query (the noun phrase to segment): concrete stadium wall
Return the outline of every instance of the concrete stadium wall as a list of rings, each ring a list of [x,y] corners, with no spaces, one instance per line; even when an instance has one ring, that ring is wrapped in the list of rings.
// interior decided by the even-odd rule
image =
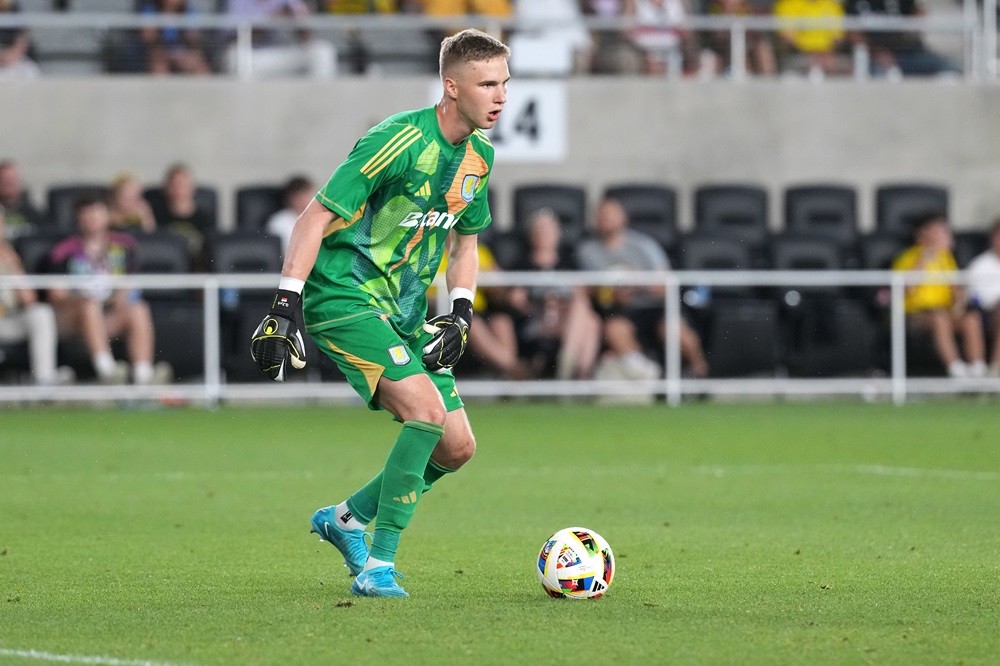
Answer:
[[[493,181],[498,197],[495,215],[501,227],[509,226],[509,196],[515,185],[534,182],[583,183],[594,201],[606,185],[624,181],[662,182],[679,188],[682,227],[689,229],[693,187],[700,183],[742,181],[761,184],[770,190],[772,226],[780,228],[780,195],[785,185],[814,181],[830,181],[858,186],[862,229],[873,227],[873,189],[879,182],[916,180],[942,183],[952,190],[952,219],[957,228],[981,228],[1000,211],[1000,87],[931,81],[894,84],[835,82],[815,86],[799,81],[753,82],[745,85],[598,78],[567,81],[569,152],[564,164],[498,164]],[[430,81],[345,78],[322,84],[288,81],[246,83],[214,79],[103,78],[0,82],[0,156],[18,159],[38,202],[49,185],[75,181],[106,182],[121,170],[133,171],[148,183],[158,182],[166,166],[176,160],[191,163],[200,181],[220,188],[224,229],[232,225],[231,192],[240,185],[283,181],[290,173],[302,171],[323,182],[366,128],[390,113],[427,104]]]

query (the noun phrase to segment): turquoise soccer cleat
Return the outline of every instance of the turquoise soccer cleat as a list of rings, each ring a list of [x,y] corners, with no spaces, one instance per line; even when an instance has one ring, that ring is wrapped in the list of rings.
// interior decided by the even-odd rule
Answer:
[[[410,595],[396,582],[396,578],[403,578],[402,574],[394,570],[393,566],[380,566],[360,573],[355,579],[350,588],[351,593],[356,596],[405,598]]]
[[[337,525],[334,515],[334,506],[318,509],[313,515],[311,520],[312,532],[318,534],[321,540],[331,543],[344,556],[344,562],[352,576],[357,576],[362,570],[369,554],[369,547],[364,530],[346,530]]]

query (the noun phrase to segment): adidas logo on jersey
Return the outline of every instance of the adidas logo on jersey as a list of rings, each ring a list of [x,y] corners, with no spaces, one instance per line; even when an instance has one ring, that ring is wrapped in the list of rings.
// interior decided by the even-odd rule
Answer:
[[[399,225],[406,228],[425,227],[442,227],[447,230],[450,229],[457,223],[458,219],[454,214],[438,212],[433,210],[424,214],[417,212],[410,213],[406,215]]]

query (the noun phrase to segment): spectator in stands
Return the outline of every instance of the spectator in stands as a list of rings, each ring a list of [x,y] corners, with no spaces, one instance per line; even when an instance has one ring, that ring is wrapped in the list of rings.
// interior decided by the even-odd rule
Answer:
[[[654,379],[661,374],[660,365],[645,355],[648,350],[657,353],[662,350],[665,332],[664,292],[662,287],[602,287],[596,291],[597,308],[604,318],[604,339],[607,350],[605,361],[615,364],[625,377],[633,379]],[[628,228],[628,216],[620,201],[606,197],[598,206],[596,218],[596,239],[585,240],[579,247],[578,256],[580,268],[592,271],[627,270],[669,270],[669,262],[662,248],[653,238]],[[709,370],[698,334],[685,322],[680,321],[680,343],[682,357],[694,377],[706,377]]]
[[[135,384],[166,383],[173,373],[167,363],[153,364],[154,334],[149,307],[137,290],[115,289],[101,283],[101,276],[123,275],[133,271],[137,242],[131,235],[110,231],[110,215],[106,203],[98,197],[82,197],[73,204],[78,233],[54,246],[50,258],[53,271],[87,279],[79,288],[50,290],[49,298],[55,308],[60,332],[65,335],[81,335],[86,345],[99,380],[105,383],[124,384],[129,378],[129,364],[115,360],[112,354],[111,340],[124,338],[131,367],[131,378]]]
[[[520,25],[510,40],[512,53],[511,70],[513,75],[567,75],[574,72],[581,73],[590,71],[594,42],[583,21],[582,9],[576,0],[516,0],[514,14]]]
[[[208,212],[199,207],[195,195],[197,186],[191,170],[186,164],[178,163],[170,166],[166,173],[163,186],[164,205],[155,207],[153,211],[158,229],[170,231],[187,238],[190,255],[197,260],[201,256],[204,245],[205,235],[215,231],[215,220],[211,218]]]
[[[946,74],[957,74],[961,71],[949,60],[927,49],[920,32],[875,31],[867,33],[854,33],[851,37],[853,41],[865,43],[869,49],[871,74],[896,78],[903,76],[928,76]],[[926,11],[917,0],[845,0],[845,7],[848,15],[862,17],[870,16],[911,18],[925,15]]]
[[[745,63],[747,73],[760,76],[773,76],[777,71],[777,62],[771,35],[768,31],[748,30],[745,36],[746,44]],[[720,72],[728,73],[732,71],[731,36],[730,31],[714,31],[709,34],[707,41],[718,59],[717,67]],[[752,16],[759,13],[749,0],[709,0],[708,13],[714,16]]]
[[[284,76],[302,74],[315,78],[328,78],[334,75],[336,68],[336,51],[332,43],[327,40],[316,38],[308,30],[297,30],[290,34],[286,31],[274,29],[255,29],[253,33],[252,55],[249,71],[255,76]],[[230,16],[249,19],[304,17],[313,13],[310,5],[303,0],[227,0],[226,13]],[[226,66],[231,73],[240,71],[235,40],[226,53]]]
[[[167,28],[146,28],[141,31],[141,36],[146,52],[147,70],[153,74],[208,74],[212,72],[205,57],[202,34],[199,30],[165,27]],[[144,15],[159,16],[192,16],[197,14],[197,9],[186,0],[145,0],[139,11]]]
[[[978,310],[969,308],[964,289],[960,286],[928,282],[907,286],[904,304],[908,326],[913,330],[930,333],[937,353],[950,375],[957,378],[985,376],[986,370],[982,318]],[[915,244],[897,255],[892,264],[893,270],[945,273],[957,271],[957,264],[951,251],[953,237],[946,215],[931,213],[920,218],[915,225]],[[956,343],[956,332],[962,337],[967,363],[963,361]]]
[[[156,221],[151,206],[143,195],[142,186],[136,177],[130,174],[124,173],[116,177],[112,182],[110,192],[109,210],[111,227],[117,230],[136,232],[153,233],[156,229]]]
[[[632,41],[645,53],[646,73],[653,75],[693,74],[701,70],[701,61],[698,43],[694,33],[680,27],[690,11],[687,0],[624,0],[624,15],[636,23],[636,27],[630,33]]]
[[[780,42],[793,54],[801,55],[805,60],[805,65],[810,80],[820,80],[829,75],[844,74],[848,70],[837,60],[837,53],[844,40],[844,31],[841,27],[827,28],[808,28],[790,27],[779,31]],[[774,17],[793,19],[831,20],[839,26],[844,14],[844,9],[839,0],[777,0],[773,8]]]
[[[986,329],[992,341],[992,345],[988,375],[994,377],[1000,377],[1000,217],[993,224],[990,235],[990,248],[973,259],[967,268],[970,284],[971,302],[974,307],[982,311],[986,324]]]
[[[0,342],[28,342],[29,366],[34,382],[40,385],[51,385],[69,383],[75,378],[71,368],[57,367],[57,348],[58,340],[56,320],[52,307],[39,301],[36,290],[25,287],[15,289],[5,288],[0,290]],[[0,205],[0,276],[23,275],[25,271],[19,256],[13,246],[4,239],[4,209]]]
[[[268,234],[276,236],[281,239],[283,253],[287,248],[292,229],[299,215],[315,195],[317,191],[317,186],[309,177],[302,175],[297,175],[290,178],[285,184],[283,190],[284,208],[272,214],[268,219],[265,225],[265,230]]]
[[[468,342],[471,353],[499,373],[505,379],[523,379],[529,376],[527,369],[518,354],[518,345],[514,321],[506,306],[505,289],[498,287],[480,287],[476,291],[473,308],[476,318],[476,326],[470,328]],[[483,243],[478,243],[477,250],[480,273],[501,270],[489,247]],[[442,276],[447,268],[449,252],[446,248],[438,272]],[[433,309],[435,303],[436,288],[432,287],[427,293],[428,301]]]
[[[20,236],[34,233],[44,226],[45,218],[32,204],[27,192],[24,187],[20,169],[15,161],[7,159],[0,161],[0,203],[6,212],[5,238],[9,240]]]
[[[39,68],[32,58],[32,45],[28,32],[21,28],[0,28],[0,80],[16,78],[36,78],[39,73]],[[21,12],[18,0],[0,0],[0,16]]]
[[[582,287],[562,287],[535,286],[531,287],[515,287],[509,290],[511,310],[518,315],[518,343],[522,356],[527,356],[533,374],[564,379],[584,379],[592,377],[600,349],[602,322],[592,307],[586,290]],[[551,209],[543,208],[532,213],[527,225],[527,245],[525,257],[512,268],[519,271],[565,271],[576,270],[577,266],[569,251],[561,244],[561,229],[557,215]]]
[[[460,16],[470,14],[486,16],[505,17],[511,16],[512,12],[511,0],[417,0],[422,6],[424,14],[432,16]]]
[[[321,0],[320,4],[325,7],[326,11],[333,14],[395,13],[410,3],[406,0],[399,2],[395,0]]]
[[[636,75],[645,72],[645,55],[631,40],[625,31],[615,30],[594,31],[595,45],[591,68],[593,74],[615,74]],[[622,19],[625,13],[624,0],[585,0],[583,8],[586,15],[603,19]]]

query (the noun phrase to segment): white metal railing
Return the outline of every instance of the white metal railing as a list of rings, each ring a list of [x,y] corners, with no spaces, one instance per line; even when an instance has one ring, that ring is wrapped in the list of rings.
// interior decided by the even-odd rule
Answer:
[[[666,366],[664,377],[644,382],[617,380],[568,380],[500,381],[459,377],[462,395],[469,397],[524,396],[607,396],[657,393],[666,396],[669,405],[678,405],[685,395],[812,395],[853,394],[868,397],[889,396],[897,405],[905,402],[909,394],[1000,393],[1000,379],[908,378],[906,364],[906,332],[903,305],[905,287],[923,282],[965,284],[966,274],[927,274],[920,272],[865,271],[676,271],[672,272],[489,272],[480,274],[479,286],[665,286],[664,306],[668,321],[665,349]],[[682,288],[695,285],[717,287],[889,287],[891,291],[891,374],[887,377],[841,377],[809,379],[778,377],[688,379],[682,376],[679,334]],[[84,288],[92,282],[116,288],[161,289],[201,291],[205,330],[192,333],[191,345],[204,345],[204,374],[198,381],[161,386],[121,386],[81,385],[50,387],[0,385],[0,402],[72,401],[97,402],[154,399],[184,400],[213,405],[222,402],[256,400],[277,401],[300,400],[358,400],[346,382],[301,381],[305,374],[292,371],[290,382],[232,383],[225,381],[221,361],[219,293],[221,289],[274,289],[278,275],[243,274],[125,275],[108,278],[53,276],[0,276],[0,288],[31,287],[41,289],[60,287]],[[448,306],[443,280],[438,279],[437,306],[442,311]]]
[[[15,14],[0,14],[0,28],[21,27],[31,30],[65,29],[88,29],[101,31],[175,27],[189,30],[198,29],[229,33],[235,41],[237,63],[252,63],[252,32],[259,29],[296,30],[304,29],[332,33],[350,33],[358,30],[400,32],[453,30],[457,24],[481,26],[493,33],[552,29],[563,26],[553,22],[544,23],[487,16],[433,17],[416,14],[354,15],[316,15],[292,18],[250,18],[213,14],[185,15],[181,16],[75,12],[62,13],[26,12]],[[733,79],[742,80],[746,76],[745,49],[747,31],[776,31],[784,29],[839,29],[864,33],[894,31],[927,34],[950,34],[961,38],[965,75],[974,80],[996,80],[998,73],[996,0],[984,0],[981,9],[974,0],[963,0],[963,12],[953,15],[932,15],[919,17],[855,16],[833,19],[794,19],[769,16],[691,15],[681,22],[662,26],[698,32],[723,31],[730,33]],[[633,18],[608,19],[586,17],[572,24],[596,32],[628,31],[641,26]],[[867,52],[862,44],[854,49],[855,76],[864,76]],[[252,65],[238,69],[238,77],[250,77]]]

